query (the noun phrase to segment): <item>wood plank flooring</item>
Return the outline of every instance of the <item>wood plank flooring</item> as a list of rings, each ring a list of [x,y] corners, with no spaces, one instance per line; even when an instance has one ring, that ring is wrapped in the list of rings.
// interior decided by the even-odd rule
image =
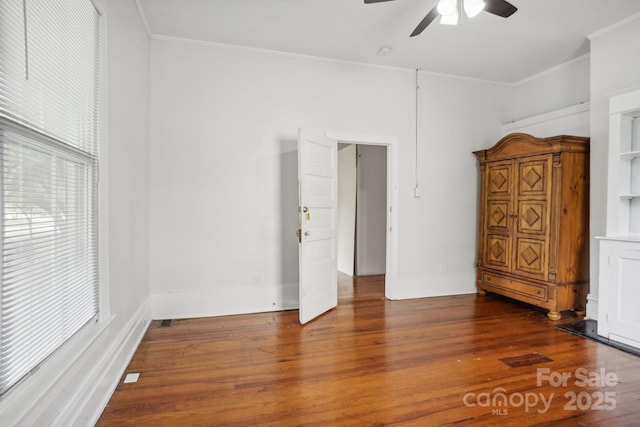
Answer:
[[[341,275],[339,307],[305,326],[298,325],[298,311],[291,311],[175,321],[174,327],[159,327],[160,322],[153,321],[126,372],[141,372],[138,383],[119,384],[97,426],[428,426],[444,425],[561,426],[640,426],[640,358],[556,329],[543,311],[495,297],[470,295],[397,301],[385,300],[383,277],[354,279]],[[513,368],[498,359],[515,360]]]

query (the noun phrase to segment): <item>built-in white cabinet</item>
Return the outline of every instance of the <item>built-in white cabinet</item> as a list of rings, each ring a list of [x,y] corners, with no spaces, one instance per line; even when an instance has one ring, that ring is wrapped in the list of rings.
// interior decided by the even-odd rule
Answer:
[[[600,238],[600,263],[598,321],[598,334],[607,338],[640,348],[640,311],[637,306],[640,299],[640,90],[612,97],[610,100],[609,145],[607,201],[607,219],[606,236]]]

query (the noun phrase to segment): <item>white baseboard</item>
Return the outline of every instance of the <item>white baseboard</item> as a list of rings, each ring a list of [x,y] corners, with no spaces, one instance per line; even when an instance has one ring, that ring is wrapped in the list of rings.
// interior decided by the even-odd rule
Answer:
[[[598,320],[598,312],[599,308],[598,301],[598,296],[590,293],[587,297],[586,316],[586,318],[591,319]]]
[[[163,293],[155,293],[151,295],[151,314],[153,320],[191,318],[254,313],[294,309],[298,309],[298,284],[289,284],[282,286],[266,286],[225,288],[195,291]],[[387,298],[396,300],[405,299],[477,293],[474,271],[460,273],[454,273],[446,275],[411,278],[395,278]]]
[[[388,296],[390,299],[397,300],[430,297],[445,296],[467,294],[473,294],[477,292],[475,275],[475,271],[454,273],[437,276],[430,276],[407,278],[396,278],[392,294]]]
[[[275,311],[298,308],[298,284],[293,284],[278,286],[266,286],[223,288],[206,290],[164,293],[155,293],[151,295],[151,306],[152,318],[156,320],[163,319],[174,319],[217,316]]]
[[[609,339],[638,349],[640,349],[640,342],[627,337],[625,337],[611,333],[609,333],[608,336]]]

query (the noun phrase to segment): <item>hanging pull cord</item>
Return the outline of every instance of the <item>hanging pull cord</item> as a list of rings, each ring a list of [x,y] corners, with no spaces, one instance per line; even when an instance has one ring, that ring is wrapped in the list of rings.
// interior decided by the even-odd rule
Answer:
[[[23,17],[24,39],[24,48],[25,70],[25,79],[29,81],[29,66],[28,43],[28,39],[27,10],[27,0],[23,0]]]
[[[416,69],[415,80],[415,89],[416,93],[415,100],[415,117],[416,121],[415,126],[415,188],[418,189],[419,187],[419,169],[418,158],[419,150],[418,146],[419,134],[419,124],[418,126],[419,120],[419,69]]]

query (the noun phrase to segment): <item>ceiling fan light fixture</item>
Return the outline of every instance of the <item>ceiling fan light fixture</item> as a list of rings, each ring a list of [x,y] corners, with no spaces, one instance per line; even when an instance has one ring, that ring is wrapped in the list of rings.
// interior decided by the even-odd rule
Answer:
[[[464,0],[464,9],[467,16],[471,18],[479,14],[485,8],[485,4],[484,0]]]
[[[489,13],[503,18],[507,18],[514,14],[518,9],[506,0],[459,0],[438,0],[438,3],[432,7],[411,33],[409,37],[414,37],[419,35],[433,22],[440,16],[440,24],[451,25],[455,25],[462,24],[465,16],[473,17],[485,9]],[[392,0],[364,0],[365,4],[386,2]],[[385,53],[379,50],[380,55]]]
[[[459,15],[457,9],[454,9],[454,11],[446,15],[442,15],[441,17],[440,24],[446,25],[450,25],[454,26],[458,24]]]
[[[440,0],[437,6],[437,11],[440,15],[444,17],[452,14],[455,12],[457,16],[457,0]]]

